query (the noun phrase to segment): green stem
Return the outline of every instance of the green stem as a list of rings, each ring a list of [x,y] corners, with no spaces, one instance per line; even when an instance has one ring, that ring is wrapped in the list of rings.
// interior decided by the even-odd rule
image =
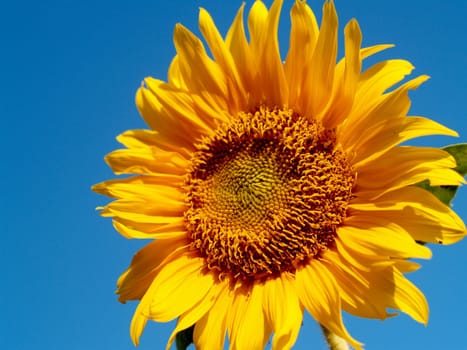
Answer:
[[[350,348],[348,344],[345,340],[321,325],[321,328],[328,344],[330,350],[350,350]]]

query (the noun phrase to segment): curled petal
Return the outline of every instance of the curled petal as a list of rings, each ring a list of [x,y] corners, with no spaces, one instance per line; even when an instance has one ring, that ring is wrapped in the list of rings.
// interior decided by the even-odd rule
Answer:
[[[329,330],[347,341],[356,349],[362,349],[361,344],[350,336],[343,324],[341,312],[341,301],[336,281],[334,277],[327,267],[318,260],[312,260],[309,264],[297,272],[296,277],[296,289],[301,302],[314,318],[321,324]]]

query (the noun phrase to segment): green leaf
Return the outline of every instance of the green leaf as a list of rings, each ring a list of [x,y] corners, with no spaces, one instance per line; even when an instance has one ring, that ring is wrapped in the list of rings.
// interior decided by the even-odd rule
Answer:
[[[455,196],[458,190],[458,186],[430,186],[428,180],[420,182],[416,185],[427,190],[435,195],[439,199],[444,203],[449,206],[452,200]],[[455,170],[464,177],[467,173],[467,144],[458,144],[454,145],[448,146],[443,149],[452,155],[455,159],[457,163]]]
[[[176,334],[176,346],[177,350],[185,350],[187,349],[189,345],[193,343],[193,337],[194,325]]]
[[[449,206],[456,193],[458,189],[458,186],[431,186],[430,187],[428,179],[424,181],[417,184],[417,186],[418,186],[425,189],[433,194],[440,200],[445,204]]]
[[[455,158],[457,163],[457,168],[456,166],[455,170],[464,177],[467,173],[467,144],[458,144],[454,145],[448,146],[442,149],[446,151],[449,153]]]

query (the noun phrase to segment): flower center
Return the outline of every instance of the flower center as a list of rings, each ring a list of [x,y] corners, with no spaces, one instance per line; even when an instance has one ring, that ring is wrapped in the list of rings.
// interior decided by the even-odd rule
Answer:
[[[192,247],[205,259],[207,268],[215,271],[222,276],[227,275],[244,281],[268,278],[285,271],[292,271],[310,259],[319,257],[322,252],[333,245],[337,226],[345,219],[347,205],[351,197],[354,175],[344,153],[336,147],[334,131],[323,128],[320,124],[300,116],[287,109],[279,110],[260,109],[254,113],[242,113],[229,125],[219,127],[213,135],[202,140],[192,158],[192,167],[186,182],[188,208],[184,216]]]

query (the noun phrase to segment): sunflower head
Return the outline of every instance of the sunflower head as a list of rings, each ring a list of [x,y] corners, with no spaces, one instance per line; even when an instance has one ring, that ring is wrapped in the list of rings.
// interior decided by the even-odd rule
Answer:
[[[248,15],[247,36],[242,5],[225,37],[220,34],[208,12],[200,9],[199,26],[210,55],[200,39],[180,24],[175,27],[174,40],[177,53],[169,69],[168,83],[148,77],[136,94],[137,107],[150,129],[127,131],[117,138],[126,148],[112,152],[105,158],[115,173],[132,175],[98,184],[93,190],[116,199],[102,208],[101,214],[112,218],[116,229],[127,238],[145,238],[153,240],[134,256],[130,266],[117,282],[120,301],[140,300],[131,325],[131,335],[136,345],[148,319],[164,322],[179,318],[168,347],[178,332],[194,326],[193,341],[199,349],[222,349],[227,331],[231,349],[260,349],[272,338],[272,349],[290,349],[294,344],[306,309],[321,325],[360,350],[361,344],[350,336],[342,322],[341,310],[362,317],[383,319],[391,315],[387,308],[403,311],[419,322],[427,323],[428,309],[424,296],[403,274],[419,268],[410,258],[430,258],[431,250],[417,242],[454,243],[465,236],[465,225],[453,211],[428,192],[414,185],[426,180],[432,185],[460,185],[464,180],[454,169],[456,160],[443,150],[402,145],[414,137],[436,134],[457,135],[453,131],[427,118],[407,115],[411,103],[407,93],[428,79],[424,76],[400,83],[414,68],[405,60],[385,60],[362,71],[362,60],[392,46],[383,45],[361,48],[362,37],[357,20],[351,20],[344,29],[345,56],[337,62],[338,19],[333,2],[325,2],[320,27],[306,1],[296,1],[292,7],[289,51],[281,58],[277,36],[282,1],[275,0],[269,10],[261,1],[254,2]]]
[[[204,257],[208,268],[223,276],[228,276],[234,282],[241,280],[255,282],[262,279],[278,277],[282,272],[292,272],[333,245],[337,227],[344,220],[354,181],[354,174],[343,152],[336,147],[334,132],[313,121],[294,114],[292,110],[269,110],[261,108],[254,113],[240,113],[230,124],[218,129],[212,137],[204,139],[193,156],[186,189],[188,210],[184,214],[192,247]]]

